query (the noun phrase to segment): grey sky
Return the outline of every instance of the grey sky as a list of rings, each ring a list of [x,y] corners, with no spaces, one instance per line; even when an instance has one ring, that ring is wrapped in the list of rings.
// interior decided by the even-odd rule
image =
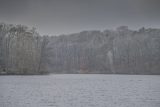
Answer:
[[[92,30],[96,29],[97,30],[112,29],[117,27],[121,25],[128,25],[130,28],[135,29],[139,28],[143,26],[148,27],[156,27],[160,28],[160,0],[0,0],[0,22],[3,22],[17,24],[23,24],[27,25],[31,27],[36,27],[38,32],[41,34],[57,35],[58,34],[65,34],[77,32],[84,30]]]

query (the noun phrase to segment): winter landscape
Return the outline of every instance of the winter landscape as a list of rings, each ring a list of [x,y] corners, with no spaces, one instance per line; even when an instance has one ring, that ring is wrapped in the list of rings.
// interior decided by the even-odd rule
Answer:
[[[160,0],[0,0],[0,107],[160,107],[160,13]]]

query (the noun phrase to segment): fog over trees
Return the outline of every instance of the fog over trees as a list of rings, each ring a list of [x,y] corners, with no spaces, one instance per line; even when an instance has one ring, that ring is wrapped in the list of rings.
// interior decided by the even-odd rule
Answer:
[[[115,30],[108,30],[100,31],[96,30],[92,31],[83,31],[79,33],[71,34],[67,35],[51,36],[42,36],[36,32],[35,28],[31,29],[23,25],[16,25],[0,23],[0,74],[34,74],[57,73],[93,73],[116,74],[160,74],[160,29],[147,28],[142,28],[138,30],[130,30],[127,26],[123,26],[119,27]]]
[[[0,73],[3,74],[35,74],[46,73],[45,65],[43,61],[44,61],[44,53],[47,52],[45,48],[46,48],[47,43],[46,42],[47,37],[45,36],[40,36],[35,30],[35,28],[30,29],[27,27],[23,25],[17,25],[7,24],[1,23],[0,26]]]

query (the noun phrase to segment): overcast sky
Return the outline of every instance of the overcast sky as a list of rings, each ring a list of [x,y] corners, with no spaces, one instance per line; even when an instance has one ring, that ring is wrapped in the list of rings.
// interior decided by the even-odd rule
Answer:
[[[121,25],[126,25],[130,27],[132,29],[137,29],[144,26],[145,27],[153,27],[160,28],[160,0],[0,0],[0,22],[3,22],[15,24],[22,24],[26,25],[30,27],[36,27],[38,32],[40,32],[40,34],[47,34],[51,35],[64,34],[79,32],[83,30],[96,30],[113,29]]]

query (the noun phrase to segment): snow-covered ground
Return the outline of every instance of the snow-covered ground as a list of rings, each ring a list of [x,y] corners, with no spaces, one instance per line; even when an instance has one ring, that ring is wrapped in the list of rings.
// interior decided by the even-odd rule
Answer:
[[[61,75],[31,76],[0,76],[0,107],[160,107],[160,76],[152,75],[111,75],[89,74],[59,74]]]

